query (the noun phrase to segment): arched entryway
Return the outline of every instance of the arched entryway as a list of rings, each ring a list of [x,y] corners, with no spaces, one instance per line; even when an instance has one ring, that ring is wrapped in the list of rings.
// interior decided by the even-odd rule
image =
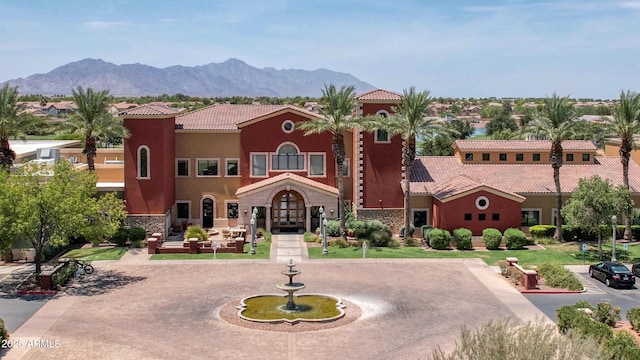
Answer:
[[[204,198],[202,201],[202,226],[205,228],[209,228],[213,227],[214,211],[214,203],[213,199],[209,198]]]
[[[282,232],[297,232],[305,230],[306,210],[303,197],[297,192],[292,190],[284,190],[276,194],[273,199],[271,210],[272,219],[271,224],[272,230]]]

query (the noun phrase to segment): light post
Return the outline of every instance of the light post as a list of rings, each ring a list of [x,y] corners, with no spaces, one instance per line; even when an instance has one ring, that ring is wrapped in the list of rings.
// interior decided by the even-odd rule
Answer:
[[[256,220],[257,214],[257,207],[254,207],[251,218],[250,222],[251,226],[251,245],[250,254],[255,255],[256,253],[255,246],[256,248],[256,240],[257,222],[257,218]]]
[[[326,233],[326,227],[327,223],[326,214],[324,211],[323,207],[320,207],[319,211],[321,215],[321,233],[323,248],[323,254],[328,254],[327,244]]]
[[[613,262],[617,261],[616,256],[616,234],[617,220],[617,216],[613,215],[611,219],[612,221],[612,234],[613,244],[611,261]]]

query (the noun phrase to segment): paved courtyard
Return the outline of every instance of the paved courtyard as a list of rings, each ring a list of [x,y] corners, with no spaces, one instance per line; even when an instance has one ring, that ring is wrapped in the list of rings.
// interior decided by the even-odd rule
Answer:
[[[213,359],[328,359],[409,359],[426,358],[436,346],[450,349],[463,326],[474,327],[500,317],[513,316],[528,320],[543,317],[542,313],[479,259],[366,260],[306,260],[295,267],[302,273],[295,279],[307,285],[300,293],[322,293],[337,296],[359,307],[362,315],[355,321],[339,327],[314,331],[288,332],[257,330],[231,324],[220,317],[220,310],[239,302],[242,297],[258,294],[279,294],[276,284],[288,280],[282,273],[287,267],[270,261],[149,261],[139,264],[116,262],[96,262],[97,273],[81,280],[77,286],[49,301],[29,320],[12,335],[12,341],[21,341],[23,345],[6,353],[6,359]]]

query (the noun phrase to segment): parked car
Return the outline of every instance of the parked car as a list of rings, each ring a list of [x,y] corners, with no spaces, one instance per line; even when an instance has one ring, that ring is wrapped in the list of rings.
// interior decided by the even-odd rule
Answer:
[[[636,277],[640,277],[640,263],[636,263],[632,265],[632,272]]]
[[[617,262],[603,262],[594,265],[590,265],[589,269],[589,273],[592,278],[595,278],[605,283],[609,287],[614,287],[621,286],[632,287],[635,283],[635,275],[624,265]]]

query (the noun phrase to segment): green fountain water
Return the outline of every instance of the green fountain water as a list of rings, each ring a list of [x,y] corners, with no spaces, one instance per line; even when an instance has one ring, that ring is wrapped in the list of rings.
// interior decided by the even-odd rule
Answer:
[[[281,273],[289,277],[289,283],[278,284],[277,288],[287,292],[287,295],[257,295],[249,297],[243,299],[239,308],[238,316],[244,320],[269,323],[278,323],[282,322],[295,323],[302,321],[309,322],[326,322],[341,319],[344,315],[344,307],[339,299],[333,296],[316,294],[294,295],[298,291],[305,288],[305,284],[293,281],[293,278],[301,272],[294,269],[295,265],[291,259],[287,265],[289,269]]]

